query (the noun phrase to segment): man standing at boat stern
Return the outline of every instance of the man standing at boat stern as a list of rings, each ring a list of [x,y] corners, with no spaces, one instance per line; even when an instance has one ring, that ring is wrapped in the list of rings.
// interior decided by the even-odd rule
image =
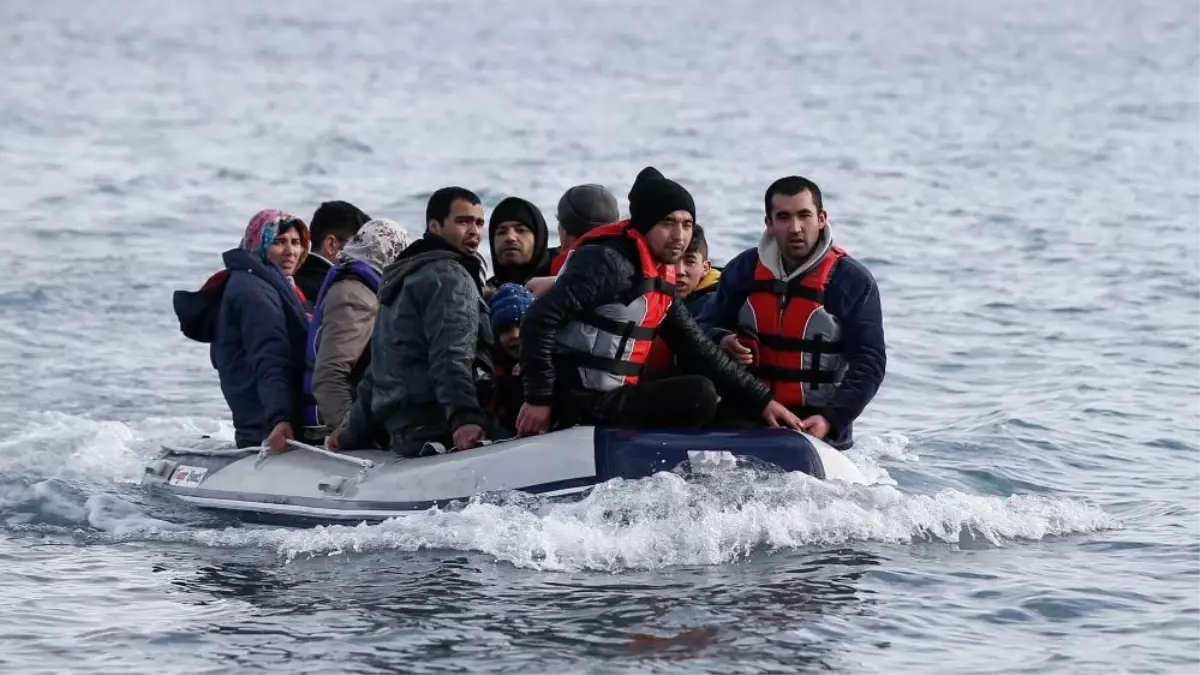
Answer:
[[[775,181],[765,192],[766,228],[757,247],[742,252],[724,268],[715,299],[707,304],[698,321],[721,347],[771,388],[774,397],[803,418],[803,429],[842,450],[853,446],[852,424],[874,397],[886,374],[886,353],[880,295],[875,281],[866,267],[835,244],[818,185],[803,177],[788,176]]]
[[[371,364],[359,387],[359,395],[338,432],[329,440],[330,448],[371,448],[381,429],[388,434],[391,449],[404,457],[425,454],[427,442],[465,450],[478,445],[481,440],[498,436],[495,422],[482,405],[490,385],[492,369],[490,352],[493,338],[482,296],[482,263],[476,254],[484,225],[483,210],[477,195],[458,186],[435,191],[427,206],[427,231],[422,239],[410,245],[384,273],[378,296],[380,307],[371,341]]]
[[[734,363],[704,334],[683,306],[674,302],[675,267],[690,242],[695,216],[694,198],[679,184],[666,178],[651,166],[640,172],[629,194],[631,219],[593,229],[581,238],[552,287],[531,305],[522,323],[521,371],[525,400],[517,419],[517,431],[524,436],[576,424],[604,424],[628,427],[688,428],[708,425],[717,409],[718,392],[739,402],[748,414],[760,415],[766,424],[797,427],[799,419],[772,398],[767,388]],[[659,334],[696,374],[638,383],[652,343]]]

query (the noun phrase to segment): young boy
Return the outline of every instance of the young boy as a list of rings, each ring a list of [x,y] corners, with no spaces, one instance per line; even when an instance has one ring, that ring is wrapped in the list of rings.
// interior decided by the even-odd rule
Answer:
[[[699,316],[705,304],[713,298],[720,278],[720,270],[712,267],[708,254],[708,248],[703,229],[700,225],[695,225],[693,229],[692,240],[679,264],[676,283],[677,298],[687,308],[694,318]]]
[[[490,317],[496,344],[493,351],[494,383],[494,411],[504,428],[512,433],[515,429],[517,415],[524,401],[519,365],[520,351],[520,322],[533,301],[533,294],[524,287],[514,283],[504,283],[494,293],[491,303]]]

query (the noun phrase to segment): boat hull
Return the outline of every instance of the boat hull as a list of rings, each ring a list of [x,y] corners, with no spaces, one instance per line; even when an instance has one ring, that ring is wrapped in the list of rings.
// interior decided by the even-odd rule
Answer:
[[[798,471],[822,479],[864,482],[859,471],[836,450],[806,434],[780,429],[705,432],[651,431],[575,427],[548,434],[504,441],[466,451],[405,460],[385,451],[356,451],[339,454],[292,450],[282,453],[263,453],[257,448],[238,450],[230,444],[206,439],[180,446],[164,446],[162,454],[147,466],[142,482],[198,507],[226,512],[250,521],[296,524],[376,522],[466,500],[485,493],[517,491],[553,498],[577,495],[597,484],[617,478],[636,479],[681,468],[700,473],[724,470],[742,464],[770,465],[784,471]]]

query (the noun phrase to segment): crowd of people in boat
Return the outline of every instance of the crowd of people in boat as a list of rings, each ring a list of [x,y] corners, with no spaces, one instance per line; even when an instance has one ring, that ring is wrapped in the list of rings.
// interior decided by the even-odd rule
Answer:
[[[886,376],[886,353],[879,291],[868,269],[836,244],[819,186],[803,176],[780,177],[764,191],[764,215],[759,242],[719,268],[713,265],[691,193],[650,166],[638,174],[628,195],[628,216],[622,218],[617,200],[604,186],[583,183],[566,190],[556,206],[558,248],[550,248],[547,222],[536,204],[517,197],[505,198],[487,215],[477,194],[460,186],[440,188],[427,201],[424,232],[417,239],[392,219],[374,218],[343,200],[322,203],[308,222],[282,210],[266,209],[252,216],[239,246],[223,253],[224,266],[196,291],[177,291],[173,303],[185,336],[210,345],[211,359],[232,414],[237,446],[285,449],[289,438],[339,449],[387,448],[405,457],[475,447],[489,440],[536,434],[580,424],[640,428],[738,428],[780,426],[803,430],[843,450],[853,445],[853,425]],[[491,279],[479,250],[486,230],[491,256]]]

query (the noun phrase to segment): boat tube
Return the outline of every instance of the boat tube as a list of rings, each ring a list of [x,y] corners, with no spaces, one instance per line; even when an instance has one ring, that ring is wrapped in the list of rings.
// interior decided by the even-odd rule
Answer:
[[[164,445],[162,453],[146,467],[142,482],[197,507],[231,513],[247,521],[302,525],[333,523],[377,522],[438,506],[445,506],[486,493],[518,491],[549,497],[576,495],[614,478],[641,479],[661,471],[681,469],[692,474],[706,474],[748,464],[802,472],[819,479],[856,483],[867,482],[852,462],[820,439],[784,428],[728,431],[659,431],[588,427],[574,427],[541,435],[503,440],[471,450],[404,459],[384,450],[336,452],[304,445],[281,453],[271,453],[256,447],[238,449],[228,442],[205,438],[184,444]]]

